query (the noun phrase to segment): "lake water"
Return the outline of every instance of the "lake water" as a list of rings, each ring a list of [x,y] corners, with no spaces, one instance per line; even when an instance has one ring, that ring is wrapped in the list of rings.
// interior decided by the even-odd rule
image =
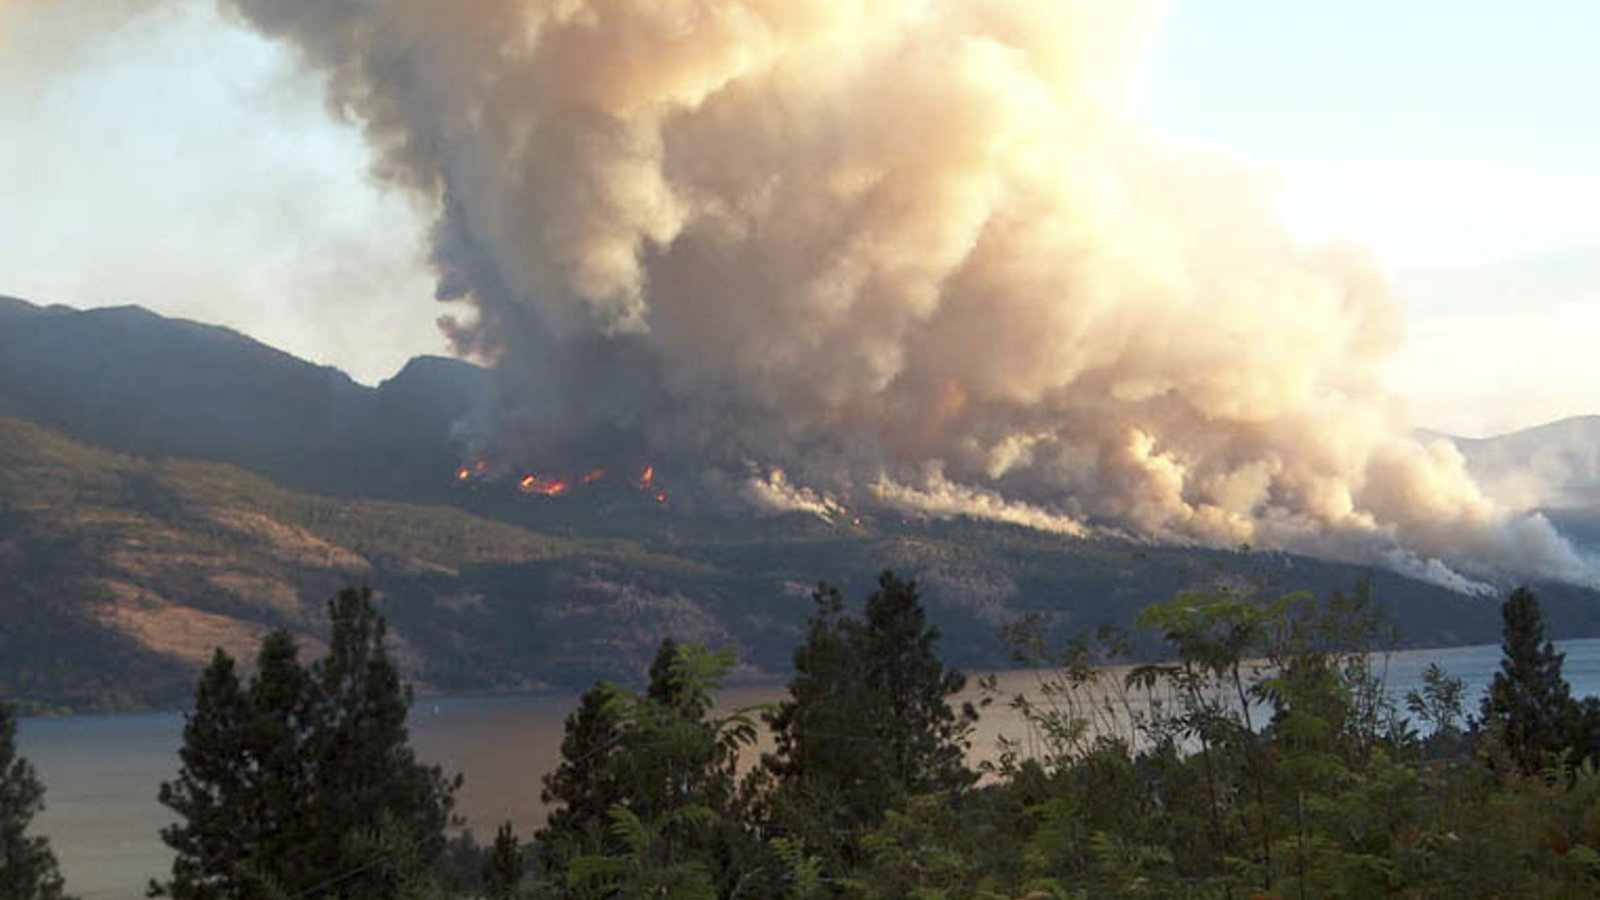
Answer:
[[[35,824],[36,833],[49,834],[71,891],[84,900],[136,900],[151,877],[164,874],[171,860],[156,832],[171,816],[154,800],[160,783],[174,776],[184,717],[178,713],[22,719],[19,725],[20,751],[32,761],[47,785],[47,809]],[[557,765],[564,717],[575,706],[576,695],[426,698],[415,703],[411,716],[412,740],[422,757],[466,776],[457,806],[480,839],[508,820],[524,838],[543,821],[544,811],[539,800],[540,777]],[[1421,671],[1432,661],[1466,682],[1468,710],[1473,710],[1499,663],[1498,645],[1393,653],[1386,657],[1387,686],[1397,698],[1420,685]],[[1600,695],[1600,639],[1559,642],[1566,655],[1564,673],[1577,696]],[[974,754],[992,755],[998,735],[1022,736],[1021,721],[1001,702],[986,708],[975,739]],[[783,697],[782,686],[733,688],[719,697],[726,708],[774,702]],[[999,675],[1002,694],[1035,693],[1038,674],[1022,671]]]

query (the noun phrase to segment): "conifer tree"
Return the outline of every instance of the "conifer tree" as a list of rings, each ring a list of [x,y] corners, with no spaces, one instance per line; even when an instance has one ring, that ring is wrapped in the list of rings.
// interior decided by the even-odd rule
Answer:
[[[438,768],[419,764],[409,745],[404,719],[410,696],[383,647],[385,625],[373,606],[370,589],[342,590],[329,606],[333,626],[328,656],[310,667],[301,665],[293,636],[279,630],[264,639],[249,686],[242,686],[232,659],[219,649],[201,677],[194,710],[187,718],[177,779],[163,784],[158,799],[180,816],[161,836],[175,852],[171,880],[151,885],[151,895],[186,900],[253,900],[290,895],[336,881],[343,900],[373,900],[393,896],[398,886],[435,863],[443,851],[456,781],[446,780]],[[404,866],[374,856],[378,844],[404,848]]]
[[[698,692],[683,667],[682,647],[672,638],[668,637],[662,640],[650,667],[646,695],[651,700],[666,708],[676,710],[685,718],[699,720],[710,709],[710,696],[702,690]]]
[[[730,652],[713,653],[698,644],[681,644],[664,640],[652,665],[650,683],[642,694],[618,691],[607,702],[608,715],[615,715],[615,731],[597,757],[605,757],[601,774],[594,782],[606,799],[603,840],[586,842],[587,852],[554,859],[552,868],[579,897],[711,897],[737,882],[745,841],[731,813],[738,753],[755,740],[755,724],[740,710],[724,716],[712,716],[712,694],[734,661]],[[579,760],[568,757],[558,776],[572,772]]]
[[[509,900],[515,896],[524,874],[524,863],[522,851],[511,825],[508,821],[501,825],[483,865],[484,895],[491,900]]]
[[[578,708],[566,717],[559,767],[542,777],[541,801],[551,809],[545,826],[534,835],[543,861],[551,866],[581,851],[601,848],[609,823],[606,810],[621,797],[609,759],[620,751],[626,704],[625,692],[609,682],[599,681],[581,696]]]
[[[887,749],[892,779],[909,795],[963,788],[975,779],[965,765],[968,735],[978,715],[970,706],[956,711],[947,700],[962,691],[967,680],[961,672],[945,667],[938,655],[939,629],[929,625],[914,582],[900,580],[893,572],[886,571],[879,577],[879,589],[867,598],[859,659],[865,666],[866,683],[878,693],[886,718],[871,723],[883,747]]]
[[[348,837],[379,828],[389,829],[412,846],[412,856],[430,866],[444,852],[458,778],[448,780],[439,767],[420,764],[410,746],[405,721],[412,696],[385,650],[386,624],[373,605],[370,588],[344,589],[329,604],[332,632],[328,654],[310,670],[317,710],[305,748],[315,768],[317,804],[313,816],[320,838],[314,845],[319,851],[318,867],[334,874],[352,871],[368,861]],[[368,876],[354,879],[341,888],[345,900],[386,900],[393,895],[393,877],[374,871]]]
[[[799,831],[815,849],[834,854],[851,852],[849,836],[880,823],[886,811],[901,807],[914,795],[964,788],[975,779],[963,763],[967,740],[977,713],[968,705],[956,711],[948,701],[966,685],[962,673],[946,668],[937,655],[938,629],[928,625],[915,585],[885,571],[867,602],[864,621],[845,614],[843,597],[837,589],[822,583],[813,596],[817,606],[805,641],[796,652],[789,696],[768,718],[777,751],[765,757],[755,784],[764,782],[769,814]]]
[[[1561,674],[1564,655],[1555,651],[1552,641],[1546,640],[1539,601],[1532,591],[1525,587],[1516,589],[1503,604],[1502,662],[1482,703],[1482,725],[1499,731],[1514,761],[1524,772],[1536,772],[1543,766],[1545,754],[1561,750],[1569,734],[1575,708],[1568,685]]]
[[[17,754],[15,739],[16,724],[11,709],[0,703],[0,896],[10,900],[63,900],[63,882],[57,863],[46,837],[26,834],[33,819],[43,808],[44,787],[30,762]]]
[[[179,815],[179,822],[161,829],[161,838],[175,852],[171,881],[151,884],[149,894],[187,900],[215,897],[225,900],[248,897],[239,865],[250,858],[253,828],[250,819],[259,805],[250,769],[250,753],[246,748],[250,701],[242,687],[232,657],[218,647],[200,679],[193,712],[187,716],[179,756],[181,764],[177,779],[161,784],[158,800]]]

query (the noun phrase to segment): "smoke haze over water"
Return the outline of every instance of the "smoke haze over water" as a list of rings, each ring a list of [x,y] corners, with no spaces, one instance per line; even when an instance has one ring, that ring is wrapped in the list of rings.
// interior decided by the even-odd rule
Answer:
[[[1217,545],[1254,544],[1378,562],[1465,589],[1500,572],[1597,583],[1597,571],[1540,518],[1515,515],[1484,498],[1447,442],[1422,445],[1376,379],[1377,364],[1401,341],[1401,324],[1381,275],[1352,249],[1295,245],[1249,173],[1163,145],[1125,117],[1126,99],[1157,4],[1046,0],[623,0],[218,0],[259,32],[288,42],[326,81],[330,105],[363,127],[381,176],[438,212],[431,243],[441,299],[469,299],[476,315],[447,323],[461,351],[495,359],[517,388],[505,412],[506,435],[560,453],[619,433],[677,461],[730,501],[829,515],[859,505],[927,516],[971,515],[1073,534],[1098,529]]]

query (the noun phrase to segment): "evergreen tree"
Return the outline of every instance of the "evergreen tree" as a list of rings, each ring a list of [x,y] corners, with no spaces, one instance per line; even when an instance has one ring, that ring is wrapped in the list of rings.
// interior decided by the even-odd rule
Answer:
[[[681,645],[669,638],[663,640],[650,669],[650,679],[645,694],[633,707],[621,757],[613,762],[629,808],[645,818],[692,801],[723,814],[732,797],[736,749],[722,743],[719,731],[723,723],[709,719],[713,704],[712,692],[733,661],[729,653],[714,654],[697,644]]]
[[[323,872],[313,850],[320,842],[312,802],[319,797],[319,783],[306,747],[320,715],[309,675],[299,662],[297,645],[292,635],[280,630],[267,635],[259,650],[256,671],[246,695],[242,757],[250,762],[247,793],[238,800],[235,841],[245,840],[244,854],[231,863],[242,870],[246,881],[260,880],[264,890],[273,883],[308,884]]]
[[[161,784],[158,800],[179,815],[179,822],[161,829],[162,840],[175,851],[171,881],[151,884],[149,895],[191,900],[213,897],[223,900],[241,900],[254,895],[246,888],[238,868],[253,857],[251,818],[258,812],[249,753],[246,748],[250,700],[241,686],[233,659],[218,647],[199,681],[194,710],[187,716],[179,756],[181,764],[177,779]]]
[[[784,822],[814,848],[834,855],[851,853],[851,836],[878,824],[889,809],[902,808],[913,795],[964,788],[975,779],[963,763],[967,740],[977,715],[970,705],[955,711],[947,700],[965,686],[964,675],[944,667],[937,654],[938,629],[928,625],[914,584],[885,571],[866,605],[864,621],[845,614],[843,597],[837,589],[822,583],[813,596],[818,607],[810,622],[806,640],[796,652],[789,698],[767,717],[777,749],[765,758],[754,783],[766,794],[767,816]]]
[[[603,841],[588,843],[589,852],[559,860],[556,869],[576,897],[710,897],[731,892],[747,859],[744,836],[732,812],[736,766],[740,750],[755,740],[755,725],[743,712],[713,717],[712,693],[734,660],[729,652],[711,653],[698,644],[664,641],[651,667],[651,680],[644,694],[617,693],[612,706],[618,728],[605,756],[603,773],[597,782],[608,798]]]
[[[306,750],[315,768],[315,804],[312,819],[318,838],[313,844],[316,868],[333,876],[352,871],[369,861],[348,838],[383,826],[412,845],[412,855],[430,868],[446,848],[446,830],[452,822],[453,794],[461,779],[447,779],[439,767],[420,764],[410,746],[405,721],[412,696],[385,650],[386,625],[372,602],[370,588],[341,590],[329,606],[333,629],[328,653],[310,672],[317,703],[316,718],[306,740]],[[395,879],[393,872],[372,870],[341,885],[344,900],[386,900],[393,895]]]
[[[151,894],[183,900],[266,900],[336,881],[343,900],[390,898],[400,884],[416,882],[416,872],[374,856],[374,841],[405,849],[406,866],[422,871],[431,868],[443,852],[456,781],[447,781],[438,768],[418,764],[408,742],[404,719],[410,696],[383,647],[384,625],[366,588],[342,590],[329,606],[333,626],[328,656],[309,668],[301,665],[293,636],[279,630],[263,640],[254,677],[242,688],[232,659],[218,649],[199,683],[194,711],[187,717],[178,778],[162,785],[159,800],[180,816],[161,836],[175,852],[171,881],[151,884]]]
[[[1524,587],[1516,589],[1502,606],[1503,627],[1501,664],[1482,703],[1482,725],[1498,732],[1517,766],[1526,772],[1536,772],[1543,766],[1545,755],[1566,747],[1575,708],[1562,673],[1564,655],[1555,651],[1553,643],[1546,639],[1539,602],[1532,591]]]
[[[663,639],[650,666],[646,696],[663,708],[675,710],[685,719],[700,720],[709,711],[711,702],[710,695],[702,690],[697,692],[695,684],[683,666],[684,658],[681,647],[671,636]]]
[[[720,746],[706,719],[712,707],[710,688],[725,659],[666,637],[660,645],[649,669],[649,683],[640,697],[602,680],[581,696],[579,708],[567,717],[559,768],[543,777],[542,801],[553,808],[544,827],[535,835],[547,863],[555,865],[577,853],[619,849],[610,808],[621,803],[645,819],[680,802],[685,794],[695,794],[720,810],[731,800],[734,757]]]
[[[581,851],[601,848],[609,823],[606,810],[621,797],[609,759],[620,751],[626,705],[625,691],[607,681],[600,681],[582,695],[578,708],[566,717],[559,767],[542,777],[541,801],[551,810],[545,826],[534,835],[544,864],[553,867]]]
[[[958,712],[946,700],[965,688],[965,674],[945,667],[936,652],[941,632],[928,624],[914,582],[903,581],[887,570],[879,578],[879,589],[866,600],[866,618],[859,658],[865,665],[866,683],[877,692],[886,717],[872,723],[882,746],[887,749],[891,778],[910,795],[961,788],[971,784],[975,777],[965,766],[967,738],[978,715],[969,705]]]
[[[1600,697],[1588,696],[1575,703],[1571,717],[1570,744],[1578,760],[1590,760],[1600,766]]]
[[[515,896],[524,874],[524,864],[522,850],[509,822],[498,828],[494,842],[483,865],[483,877],[484,895],[491,900],[509,900]]]
[[[43,809],[44,788],[31,764],[17,754],[15,742],[16,722],[10,709],[0,703],[0,896],[10,900],[63,900],[63,881],[47,838],[26,833],[35,815]]]

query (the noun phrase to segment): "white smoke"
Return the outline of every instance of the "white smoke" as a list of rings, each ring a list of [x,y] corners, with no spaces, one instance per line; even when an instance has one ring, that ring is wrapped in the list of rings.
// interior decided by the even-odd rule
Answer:
[[[859,502],[939,516],[967,514],[1070,533],[1103,526],[1166,540],[1270,546],[1406,564],[1443,582],[1510,571],[1597,583],[1597,571],[1540,519],[1518,517],[1484,498],[1448,443],[1419,444],[1375,378],[1376,364],[1399,343],[1401,326],[1382,279],[1357,252],[1298,246],[1283,233],[1254,180],[1224,163],[1182,155],[1144,134],[1124,116],[1125,97],[1155,4],[1082,0],[475,0],[218,0],[261,32],[284,39],[327,78],[330,104],[364,128],[383,176],[439,210],[433,241],[441,298],[470,298],[479,315],[451,326],[462,350],[497,358],[528,385],[520,422],[577,435],[616,428],[700,466],[743,471],[750,460],[785,477],[745,482],[755,503],[816,511]]]
[[[773,469],[764,475],[752,474],[739,487],[739,497],[759,513],[777,514],[788,513],[805,513],[827,521],[831,521],[845,514],[845,510],[838,502],[811,489],[799,486],[788,481],[786,473],[780,469]]]
[[[996,492],[952,482],[945,477],[938,463],[930,463],[920,486],[901,484],[884,477],[869,487],[871,496],[886,507],[906,514],[944,518],[968,516],[1013,524],[1071,536],[1082,536],[1087,531],[1081,523],[1067,516],[1051,513],[1022,501],[1008,500]]]

